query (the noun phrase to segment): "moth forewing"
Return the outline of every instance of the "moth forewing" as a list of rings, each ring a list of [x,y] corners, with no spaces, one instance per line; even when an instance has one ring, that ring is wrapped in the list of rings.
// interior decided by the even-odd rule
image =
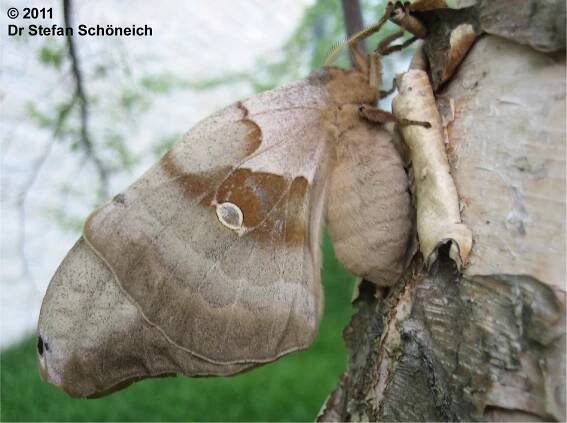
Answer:
[[[196,125],[157,164],[130,187],[88,218],[82,239],[68,255],[53,278],[43,303],[38,329],[41,340],[49,343],[50,351],[37,352],[45,378],[75,396],[101,395],[137,379],[174,373],[190,376],[233,374],[308,347],[316,334],[322,306],[319,278],[321,225],[329,181],[339,145],[352,142],[340,134],[343,106],[375,103],[377,90],[368,85],[368,77],[355,70],[326,69],[300,82],[252,97],[227,108]],[[374,148],[368,143],[356,148]],[[335,201],[341,201],[340,194],[334,193]],[[363,134],[372,131],[363,125]],[[371,216],[367,209],[360,216]]]
[[[284,88],[238,103],[238,122],[252,122],[261,132],[232,132],[232,107],[228,109],[229,119],[220,113],[213,122],[204,121],[200,126],[206,126],[199,144],[184,140],[136,185],[142,189],[124,193],[131,200],[119,208],[111,203],[90,218],[85,227],[85,237],[116,275],[116,280],[149,321],[162,329],[170,342],[205,360],[221,364],[271,361],[285,353],[306,348],[314,337],[318,319],[318,272],[303,251],[315,247],[308,243],[309,211],[318,199],[311,197],[310,192],[321,181],[317,176],[318,168],[325,163],[325,142],[320,114],[312,97],[324,94],[313,89],[308,99],[295,96],[299,91],[293,85],[288,92]],[[195,173],[177,157],[192,156],[192,150],[209,149],[209,133],[213,134],[220,150],[241,152],[219,160],[230,164],[225,167],[202,168]],[[230,204],[242,214],[241,230],[235,231],[218,218],[218,204]],[[152,181],[160,177],[166,172],[167,176],[156,190]],[[312,164],[301,157],[313,157]],[[226,134],[218,139],[215,134]]]

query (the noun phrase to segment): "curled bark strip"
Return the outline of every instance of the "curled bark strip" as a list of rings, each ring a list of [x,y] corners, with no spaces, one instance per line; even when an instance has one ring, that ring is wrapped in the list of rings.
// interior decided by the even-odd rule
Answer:
[[[459,268],[463,265],[470,251],[472,243],[472,232],[460,221],[459,200],[453,179],[449,172],[449,166],[444,144],[443,128],[427,73],[419,70],[410,70],[401,76],[397,82],[400,94],[393,100],[393,113],[400,120],[425,121],[431,124],[431,128],[415,125],[405,125],[401,127],[403,137],[410,150],[410,154],[415,176],[417,204],[417,230],[421,250],[428,267],[436,260],[438,248],[447,242],[451,243],[449,254]]]
[[[427,58],[430,66],[430,74],[434,91],[448,81],[476,39],[482,32],[478,19],[478,12],[476,8],[471,7],[463,9],[454,9],[444,8],[412,11],[412,16],[420,21],[427,30],[427,34],[424,38],[423,51]]]
[[[447,54],[447,59],[439,84],[441,84],[449,79],[454,73],[457,67],[462,61],[477,37],[477,35],[472,24],[465,23],[458,26],[450,33],[449,47]]]

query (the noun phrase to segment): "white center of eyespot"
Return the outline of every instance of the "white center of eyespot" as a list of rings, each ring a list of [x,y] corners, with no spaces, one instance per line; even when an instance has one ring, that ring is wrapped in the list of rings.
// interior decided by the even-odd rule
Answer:
[[[216,213],[219,220],[222,224],[232,230],[239,231],[242,229],[243,219],[243,214],[240,208],[236,204],[228,202],[224,202],[226,203],[216,204]]]

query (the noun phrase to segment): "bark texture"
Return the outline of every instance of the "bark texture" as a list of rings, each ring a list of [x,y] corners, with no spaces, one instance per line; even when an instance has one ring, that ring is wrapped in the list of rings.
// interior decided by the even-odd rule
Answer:
[[[348,370],[320,413],[319,421],[472,421],[565,421],[565,53],[544,54],[529,47],[491,35],[483,35],[473,46],[453,77],[435,94],[445,127],[445,144],[452,174],[459,194],[462,220],[473,232],[473,247],[467,264],[460,272],[449,257],[448,246],[441,248],[437,261],[427,270],[420,255],[415,257],[400,282],[390,289],[378,288],[366,281],[362,281],[355,304],[358,311],[343,334],[349,350]]]

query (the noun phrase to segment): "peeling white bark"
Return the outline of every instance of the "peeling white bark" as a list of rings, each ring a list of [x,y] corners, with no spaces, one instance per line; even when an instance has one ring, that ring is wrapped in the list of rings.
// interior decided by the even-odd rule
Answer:
[[[465,271],[465,276],[504,274],[528,275],[565,292],[565,56],[555,59],[526,47],[488,35],[477,42],[448,87],[437,94],[438,99],[452,102],[455,119],[447,125],[452,173],[463,204],[462,219],[474,233],[474,246],[470,257],[470,264]]]
[[[417,205],[417,227],[420,249],[428,265],[434,262],[440,245],[451,242],[450,255],[459,267],[465,262],[471,247],[471,231],[461,223],[458,196],[450,171],[445,148],[443,127],[427,73],[413,68],[401,76],[397,82],[399,94],[392,102],[393,112],[400,121],[409,120],[429,123],[429,128],[414,124],[401,124],[401,131],[404,139],[410,150],[410,156],[415,178]]]

